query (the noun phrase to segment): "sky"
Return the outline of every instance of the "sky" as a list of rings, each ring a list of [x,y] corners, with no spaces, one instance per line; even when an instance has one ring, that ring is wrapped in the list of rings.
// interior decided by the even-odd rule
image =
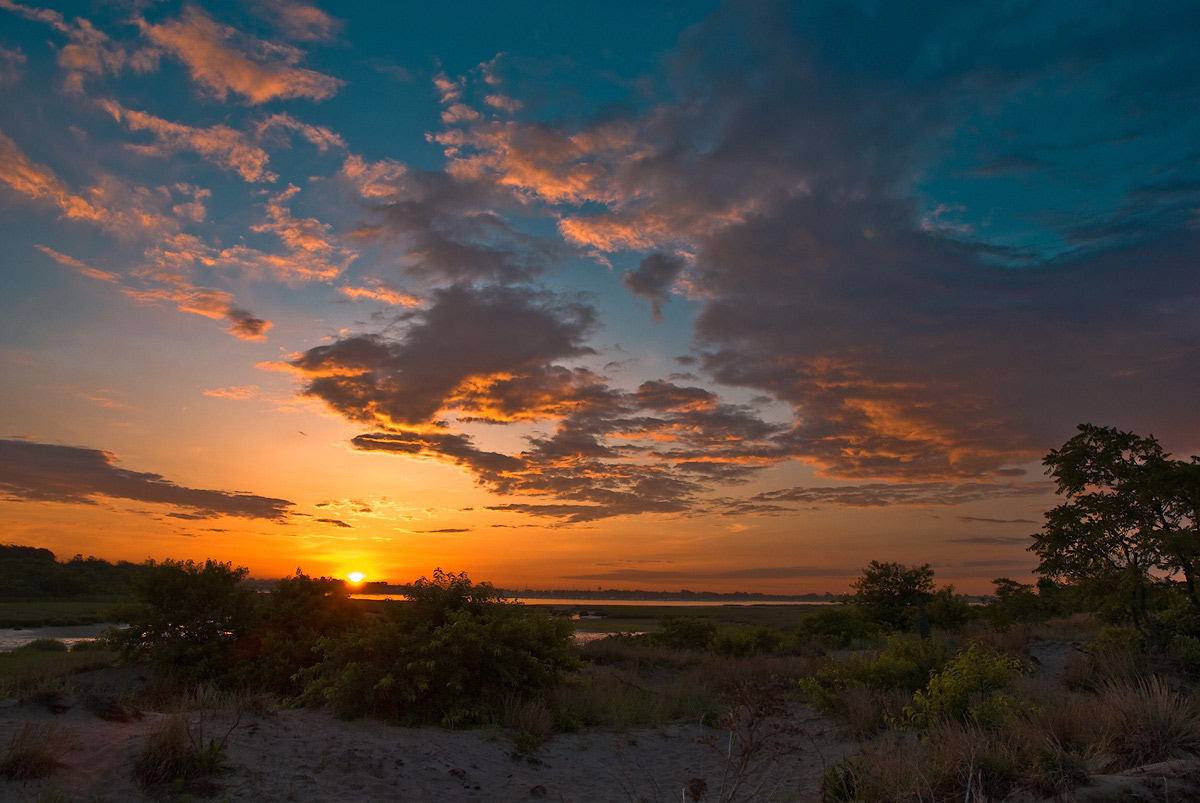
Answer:
[[[48,5],[0,0],[0,541],[119,560],[220,558],[264,577],[303,572],[404,582],[442,568],[507,587],[694,589],[797,593],[845,590],[870,560],[933,564],[938,581],[978,594],[1000,576],[1032,580],[1031,537],[1057,499],[1041,460],[1088,422],[1154,436],[1179,459],[1200,452],[1200,6],[1192,2],[739,2],[445,3],[170,2],[106,0]]]

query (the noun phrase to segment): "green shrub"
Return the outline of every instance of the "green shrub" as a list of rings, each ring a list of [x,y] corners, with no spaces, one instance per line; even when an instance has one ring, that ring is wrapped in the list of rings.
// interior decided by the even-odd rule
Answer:
[[[869,619],[859,607],[838,605],[822,609],[802,620],[796,630],[796,639],[800,642],[817,641],[829,649],[841,649],[860,643],[873,641],[881,637],[882,629],[879,624]]]
[[[189,560],[182,562],[168,560],[160,564],[149,562],[139,577],[135,588],[138,604],[126,610],[122,618],[130,625],[126,630],[109,630],[106,640],[124,660],[149,661],[161,670],[195,680],[207,680],[218,676],[228,668],[230,651],[237,640],[251,629],[256,615],[254,593],[238,585],[248,570],[209,560],[202,565]]]
[[[912,694],[926,685],[932,673],[941,670],[951,655],[946,643],[936,639],[920,639],[903,636],[890,636],[885,648],[872,657],[855,657],[844,663],[834,663],[799,681],[800,688],[821,712],[833,715],[847,714],[845,695],[851,687],[864,687],[880,693],[901,690],[906,694]]]
[[[940,721],[948,719],[988,727],[996,725],[1018,712],[1029,709],[1031,705],[1008,692],[1014,681],[1027,671],[1019,660],[1006,655],[985,651],[973,643],[964,650],[958,652],[942,669],[931,676],[925,689],[916,691],[911,705],[905,707],[903,717],[897,724],[903,727],[927,728]]]
[[[59,640],[48,638],[40,638],[29,642],[18,649],[36,652],[68,652],[68,646]]]
[[[710,652],[727,657],[740,658],[755,654],[774,653],[782,647],[784,639],[778,631],[762,626],[754,627],[729,627],[719,629],[709,644]]]
[[[1101,630],[1083,650],[1092,657],[1110,650],[1123,651],[1135,654],[1141,654],[1145,652],[1145,644],[1142,635],[1132,627],[1121,625],[1108,625]]]
[[[310,578],[297,571],[294,576],[281,579],[266,599],[256,627],[241,638],[232,649],[230,657],[232,667],[226,680],[235,687],[259,689],[287,696],[299,694],[302,690],[295,677],[298,672],[314,665],[321,659],[320,640],[349,632],[362,624],[364,613],[351,599],[345,583],[333,578]]]
[[[664,616],[660,618],[661,632],[650,634],[649,639],[655,645],[678,650],[688,650],[700,652],[709,651],[718,632],[718,628],[715,622],[687,616]]]
[[[303,690],[293,702],[328,705],[337,714],[348,718],[369,714],[407,724],[440,724],[449,728],[476,725],[492,720],[505,698],[552,685],[563,671],[579,664],[572,647],[572,623],[502,599],[489,584],[472,584],[465,574],[448,574],[438,569],[432,581],[422,578],[412,586],[411,601],[386,604],[382,618],[340,636],[319,641],[323,656],[319,662],[298,674]]]

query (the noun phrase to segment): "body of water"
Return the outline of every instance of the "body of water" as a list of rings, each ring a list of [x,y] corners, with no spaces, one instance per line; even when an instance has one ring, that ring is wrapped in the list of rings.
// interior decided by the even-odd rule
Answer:
[[[55,639],[69,646],[77,642],[98,639],[112,624],[91,624],[86,625],[54,627],[0,628],[0,651],[11,651],[38,639]]]
[[[758,605],[773,606],[826,605],[835,603],[820,601],[752,601],[724,600],[712,601],[678,600],[592,599],[550,598],[532,597],[513,597],[522,604],[571,607],[608,606],[702,607],[729,606],[754,606]],[[375,594],[353,594],[351,598],[370,600],[404,599],[403,595]]]

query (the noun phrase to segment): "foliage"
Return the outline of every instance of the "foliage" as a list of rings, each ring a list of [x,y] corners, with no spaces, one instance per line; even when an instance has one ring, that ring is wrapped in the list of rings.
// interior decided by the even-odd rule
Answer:
[[[918,566],[906,566],[900,563],[871,561],[863,570],[863,574],[852,586],[856,593],[847,598],[847,602],[860,607],[869,618],[892,630],[910,630],[916,621],[923,636],[928,634],[928,623],[925,617],[925,605],[934,592],[933,571],[929,564]]]
[[[796,637],[799,642],[818,641],[827,648],[834,649],[846,648],[857,643],[870,642],[883,636],[880,625],[868,618],[865,611],[860,606],[848,605],[837,605],[823,609],[803,619],[796,628]]]
[[[161,670],[198,680],[216,677],[227,668],[230,650],[236,641],[251,629],[255,618],[254,594],[238,585],[248,570],[209,560],[201,565],[190,560],[182,562],[168,560],[160,564],[150,561],[134,587],[138,604],[129,608],[123,618],[130,626],[123,630],[110,630],[106,639],[124,660],[149,661]]]
[[[672,649],[707,652],[717,636],[718,627],[715,622],[684,616],[667,615],[660,618],[661,631],[650,634],[648,639],[652,644]]]
[[[927,615],[929,624],[954,633],[961,632],[971,618],[972,612],[969,604],[954,595],[954,585],[948,585],[935,592],[929,599],[927,603]]]
[[[891,636],[884,649],[869,657],[856,657],[845,663],[835,663],[799,681],[800,687],[820,710],[827,714],[846,714],[845,701],[847,691],[854,687],[863,687],[878,692],[900,690],[909,695],[924,687],[932,674],[940,670],[950,658],[950,651],[946,643],[937,639],[915,639],[911,637]]]
[[[311,578],[298,571],[293,576],[281,579],[267,597],[256,626],[236,643],[231,656],[234,663],[227,680],[234,685],[245,688],[256,688],[287,695],[298,694],[302,690],[294,677],[300,670],[313,666],[321,659],[320,640],[351,631],[361,625],[364,613],[350,598],[344,582],[331,578]]]
[[[125,596],[142,567],[124,561],[113,565],[98,558],[77,555],[67,562],[57,561],[54,553],[47,549],[25,546],[0,544],[0,600],[30,600],[84,596]]]
[[[1004,631],[1016,624],[1024,624],[1043,621],[1049,618],[1049,607],[1041,596],[1034,591],[1034,587],[1009,578],[1002,578],[993,579],[994,597],[984,608],[984,616],[996,629]]]
[[[944,718],[986,727],[993,726],[1021,711],[1029,709],[1030,704],[1021,701],[1009,691],[1014,681],[1027,671],[1019,659],[983,650],[973,642],[965,650],[961,650],[939,671],[932,674],[925,689],[916,691],[911,705],[905,707],[902,720],[898,724],[904,727],[927,728]]]
[[[1167,606],[1162,587],[1174,585],[1173,578],[1183,575],[1182,591],[1191,606],[1200,612],[1200,599],[1195,586],[1200,557],[1200,463],[1170,460],[1155,438],[1083,423],[1079,432],[1058,450],[1052,450],[1043,461],[1066,501],[1046,513],[1046,520],[1031,549],[1040,557],[1039,574],[1080,585],[1103,612],[1123,618],[1140,631],[1157,629],[1155,612]]]
[[[551,685],[562,671],[578,665],[571,646],[572,628],[569,621],[553,619],[542,612],[503,599],[488,583],[472,584],[465,574],[454,574],[436,570],[432,580],[421,578],[413,587],[410,601],[389,604],[382,619],[357,628],[338,638],[325,638],[319,643],[324,655],[319,663],[299,673],[305,689],[295,701],[310,704],[328,704],[339,716],[352,717],[369,714],[408,724],[437,724],[458,728],[491,720],[506,697]]]

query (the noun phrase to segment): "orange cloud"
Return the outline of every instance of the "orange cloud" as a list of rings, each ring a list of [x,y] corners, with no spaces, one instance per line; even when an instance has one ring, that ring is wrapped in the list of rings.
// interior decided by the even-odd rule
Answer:
[[[322,100],[332,97],[343,83],[334,77],[296,66],[304,53],[293,47],[270,43],[237,34],[233,28],[219,24],[200,9],[189,5],[179,20],[155,25],[139,20],[144,35],[155,44],[174,55],[187,66],[193,79],[222,101],[231,92],[242,96],[248,104],[259,104],[273,99],[304,98]],[[228,43],[237,37],[255,51],[256,58],[251,58]]]
[[[339,276],[357,256],[356,252],[338,247],[331,239],[329,225],[312,218],[294,218],[287,204],[300,190],[292,184],[284,191],[270,198],[267,204],[267,220],[251,227],[254,232],[276,234],[290,251],[286,258],[238,247],[222,252],[222,257],[250,264],[259,264],[285,280],[326,281]]]
[[[346,160],[339,172],[340,176],[347,180],[359,195],[365,199],[374,200],[390,198],[396,194],[396,183],[405,176],[407,169],[404,164],[389,159],[368,163],[359,156],[351,154]]]
[[[421,299],[415,296],[401,292],[381,282],[376,282],[370,287],[359,287],[345,286],[337,288],[338,292],[353,300],[369,299],[384,302],[395,306],[416,307],[421,304]]]
[[[58,53],[57,62],[65,72],[63,87],[69,94],[81,94],[86,77],[107,73],[116,74],[127,66],[138,72],[147,72],[157,66],[158,52],[148,49],[130,51],[113,43],[109,37],[83,18],[76,18],[73,25],[67,22],[61,14],[54,10],[30,7],[6,0],[0,0],[0,8],[16,13],[28,19],[43,23],[68,36],[69,41]]]
[[[262,5],[271,12],[277,27],[291,39],[301,41],[318,41],[331,39],[341,27],[341,23],[322,10],[309,4],[292,0],[263,0]]]
[[[43,245],[35,245],[39,250],[59,263],[77,270],[81,273],[91,278],[111,283],[119,283],[120,277],[115,274],[94,268],[73,257],[63,254]]]
[[[191,150],[224,169],[235,171],[247,182],[274,182],[278,176],[266,169],[269,159],[267,152],[250,142],[245,134],[223,125],[217,125],[207,128],[198,128],[168,121],[143,112],[127,109],[113,101],[103,101],[101,105],[119,122],[123,123],[132,131],[148,131],[159,139],[160,147],[149,151],[163,154],[183,150]]]
[[[270,116],[257,123],[257,133],[260,138],[274,129],[281,129],[298,134],[313,145],[323,152],[331,148],[346,148],[345,141],[341,136],[327,128],[305,123],[286,113],[277,113]]]
[[[71,192],[67,186],[59,180],[50,168],[36,163],[29,159],[10,138],[0,132],[0,180],[19,193],[35,200],[48,200],[57,206],[67,219],[102,222],[106,216],[102,211],[83,198]]]
[[[259,387],[255,385],[246,385],[244,386],[233,386],[208,390],[203,391],[204,395],[216,398],[224,398],[238,400],[243,400],[255,397],[259,392]]]

